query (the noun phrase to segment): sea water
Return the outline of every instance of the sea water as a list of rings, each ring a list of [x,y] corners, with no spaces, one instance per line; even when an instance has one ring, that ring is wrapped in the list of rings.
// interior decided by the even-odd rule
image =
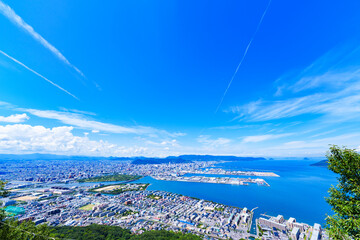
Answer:
[[[254,184],[246,186],[208,183],[160,181],[147,177],[137,181],[152,183],[147,190],[162,190],[176,193],[238,207],[246,207],[250,210],[257,207],[255,211],[254,217],[257,218],[264,214],[274,216],[281,214],[287,219],[292,216],[299,222],[303,222],[312,225],[315,223],[325,224],[326,214],[332,214],[331,208],[324,199],[328,196],[328,190],[332,185],[336,185],[336,175],[324,167],[309,166],[319,160],[279,160],[249,161],[227,162],[216,164],[215,167],[231,170],[262,171],[271,171],[281,176],[279,177],[257,177],[263,179],[269,183],[271,187],[261,186]],[[248,176],[230,176],[243,178]]]

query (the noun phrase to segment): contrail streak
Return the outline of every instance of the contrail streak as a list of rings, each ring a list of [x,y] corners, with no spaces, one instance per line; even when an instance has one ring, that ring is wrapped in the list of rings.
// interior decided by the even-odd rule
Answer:
[[[18,15],[16,13],[12,8],[4,3],[0,0],[0,13],[1,13],[6,17],[13,23],[26,32],[42,45],[50,51],[59,59],[64,63],[72,68],[83,77],[85,77],[83,73],[75,66],[69,62],[67,58],[56,48],[45,39],[38,33]]]
[[[269,0],[268,4],[261,17],[256,29],[249,42],[239,63],[231,79],[228,84],[227,88],[226,88],[224,93],[216,109],[215,114],[216,114],[221,106],[224,99],[235,77],[246,56],[249,49],[259,29],[266,14],[270,6],[272,0]]]
[[[53,82],[47,78],[43,76],[37,72],[27,66],[21,62],[14,58],[10,56],[4,52],[0,50],[0,53],[13,61],[22,66],[31,72],[40,77],[54,86],[71,96],[76,99],[79,100],[76,96],[71,93],[57,84]]]

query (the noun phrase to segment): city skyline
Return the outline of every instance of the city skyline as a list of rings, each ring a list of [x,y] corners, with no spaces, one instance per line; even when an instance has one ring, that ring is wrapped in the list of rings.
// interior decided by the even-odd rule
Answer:
[[[0,39],[0,153],[46,153],[70,155],[121,156],[163,156],[186,154],[199,154],[282,157],[324,156],[329,144],[337,144],[359,149],[360,134],[357,120],[360,115],[360,77],[359,16],[356,11],[360,5],[357,1],[348,1],[341,5],[334,1],[305,2],[267,1],[192,2],[188,1],[151,2],[114,1],[104,2],[43,1],[29,2],[0,0],[0,27],[6,33]]]

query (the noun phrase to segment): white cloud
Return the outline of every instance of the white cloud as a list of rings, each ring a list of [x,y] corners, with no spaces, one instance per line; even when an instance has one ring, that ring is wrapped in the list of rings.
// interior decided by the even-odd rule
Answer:
[[[270,140],[276,139],[292,135],[293,134],[288,133],[286,134],[268,134],[264,135],[248,136],[244,137],[243,140],[244,143],[255,143]]]
[[[0,116],[0,122],[17,123],[23,122],[29,119],[29,116],[25,113],[21,114],[16,114],[5,117],[4,116]]]
[[[51,128],[47,128],[42,126],[34,126],[23,124],[0,126],[0,153],[49,153],[55,154],[78,155],[109,156],[136,156],[149,154],[148,149],[143,147],[129,147],[119,146],[102,140],[98,141],[90,140],[87,135],[81,136],[76,136],[72,134],[73,127],[65,126]]]
[[[81,75],[84,76],[84,75],[78,68],[71,64],[65,56],[56,48],[45,39],[38,33],[18,15],[15,12],[12,8],[4,3],[0,0],[0,13],[1,13],[6,17],[13,23],[26,32],[31,36],[38,42],[50,51],[59,59],[67,65],[74,69],[77,72]]]

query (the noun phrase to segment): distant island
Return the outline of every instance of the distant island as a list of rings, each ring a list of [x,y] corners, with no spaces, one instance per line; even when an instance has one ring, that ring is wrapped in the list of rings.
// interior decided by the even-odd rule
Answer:
[[[115,174],[113,175],[98,176],[96,177],[83,179],[79,179],[78,182],[107,182],[124,181],[133,181],[142,178],[142,176],[134,175]]]
[[[323,160],[318,162],[317,162],[310,165],[310,166],[323,167],[328,167],[328,160]]]

